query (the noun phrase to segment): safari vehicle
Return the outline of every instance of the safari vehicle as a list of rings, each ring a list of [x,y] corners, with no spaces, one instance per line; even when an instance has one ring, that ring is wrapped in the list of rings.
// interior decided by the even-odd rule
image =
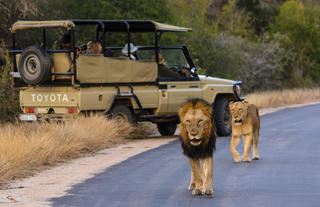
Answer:
[[[12,73],[14,85],[20,89],[20,105],[23,112],[20,116],[20,120],[31,121],[45,119],[59,119],[81,113],[101,112],[117,116],[121,116],[130,122],[149,121],[156,123],[161,135],[173,135],[179,121],[177,113],[180,106],[190,98],[201,98],[206,100],[214,106],[214,119],[218,135],[229,135],[231,131],[231,119],[228,104],[229,100],[240,99],[240,82],[201,75],[196,74],[198,73],[186,46],[159,46],[159,42],[163,33],[174,32],[189,32],[193,29],[164,24],[152,21],[142,20],[66,20],[64,21],[19,21],[13,24],[11,30],[13,37],[13,47],[11,51],[13,63]],[[122,58],[118,56],[122,47],[106,47],[106,41],[111,33],[122,33],[130,51],[133,33],[146,33],[152,36],[153,46],[138,46],[137,61],[130,58]],[[82,36],[77,33],[82,26],[94,27],[94,39],[102,43],[103,52],[99,55],[77,54],[76,39]],[[53,29],[62,29],[70,34],[71,40],[71,49],[52,49],[47,42],[47,37]],[[29,29],[40,30],[41,42],[36,45],[18,47],[17,38]],[[160,75],[162,67],[177,75]],[[161,56],[165,58],[166,66],[160,66],[159,60]]]

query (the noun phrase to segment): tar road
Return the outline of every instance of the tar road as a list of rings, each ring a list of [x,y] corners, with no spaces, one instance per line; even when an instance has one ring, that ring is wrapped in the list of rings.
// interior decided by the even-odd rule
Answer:
[[[207,206],[214,207],[314,207],[320,207],[320,104],[292,109],[288,109],[265,115],[261,117],[261,127],[259,145],[260,160],[254,160],[250,163],[234,163],[229,149],[230,137],[219,137],[214,155],[214,165],[213,188],[216,193],[214,197],[198,196],[193,196],[187,188],[190,180],[190,169],[188,160],[182,153],[179,140],[149,151],[145,152],[107,169],[94,177],[74,186],[66,197],[52,199],[53,206],[80,207],[156,207],[160,206],[171,207],[185,207],[192,206],[203,207]],[[241,141],[238,149],[242,154],[243,146]]]

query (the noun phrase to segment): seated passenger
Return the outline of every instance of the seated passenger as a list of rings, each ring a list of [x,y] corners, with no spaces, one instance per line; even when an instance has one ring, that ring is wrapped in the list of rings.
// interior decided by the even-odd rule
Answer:
[[[71,37],[69,33],[64,33],[66,34],[62,34],[64,35],[62,36],[60,41],[61,41],[60,49],[65,50],[70,50],[71,48]]]
[[[160,53],[159,56],[159,77],[170,77],[179,78],[179,74],[176,72],[175,72],[168,68],[167,69],[165,59]],[[152,60],[155,60],[155,55],[153,55],[152,58]]]
[[[135,60],[137,59],[136,52],[139,49],[132,44],[134,43],[130,43],[130,59]],[[128,44],[125,44],[124,48],[120,51],[122,52],[124,56],[119,56],[122,57],[129,57],[128,52]]]
[[[89,41],[87,45],[87,47],[86,54],[95,55],[103,54],[102,53],[102,47],[99,41]]]
[[[61,39],[61,43],[63,44],[60,45],[60,49],[65,50],[70,50],[72,49],[71,44],[71,37],[69,33],[65,33],[62,37]],[[76,51],[77,57],[81,52],[82,48],[80,48],[76,47],[76,49],[77,53]]]

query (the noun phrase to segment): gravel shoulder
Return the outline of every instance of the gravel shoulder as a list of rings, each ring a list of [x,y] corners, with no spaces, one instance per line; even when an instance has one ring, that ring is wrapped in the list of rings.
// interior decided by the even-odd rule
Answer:
[[[39,207],[50,206],[50,202],[48,202],[51,198],[65,196],[68,190],[72,188],[72,186],[94,176],[109,167],[125,160],[133,156],[148,150],[161,146],[177,139],[179,136],[165,137],[154,136],[141,139],[133,140],[126,144],[113,148],[102,150],[97,153],[93,156],[76,159],[66,163],[60,164],[57,166],[40,172],[34,176],[20,180],[10,184],[8,188],[4,190],[0,190],[0,206],[13,207]],[[285,108],[292,108],[315,104],[319,104],[320,102],[313,102],[315,103],[292,105],[283,107],[268,109],[260,109],[260,115],[263,115],[284,109]]]

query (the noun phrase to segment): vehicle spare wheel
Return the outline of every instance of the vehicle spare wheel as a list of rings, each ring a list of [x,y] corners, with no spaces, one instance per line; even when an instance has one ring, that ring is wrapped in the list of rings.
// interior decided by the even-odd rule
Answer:
[[[25,83],[29,84],[30,85],[36,85],[44,82],[48,80],[51,74],[52,62],[50,55],[42,48],[38,46],[28,46],[22,53],[19,62],[19,71],[21,76]]]

